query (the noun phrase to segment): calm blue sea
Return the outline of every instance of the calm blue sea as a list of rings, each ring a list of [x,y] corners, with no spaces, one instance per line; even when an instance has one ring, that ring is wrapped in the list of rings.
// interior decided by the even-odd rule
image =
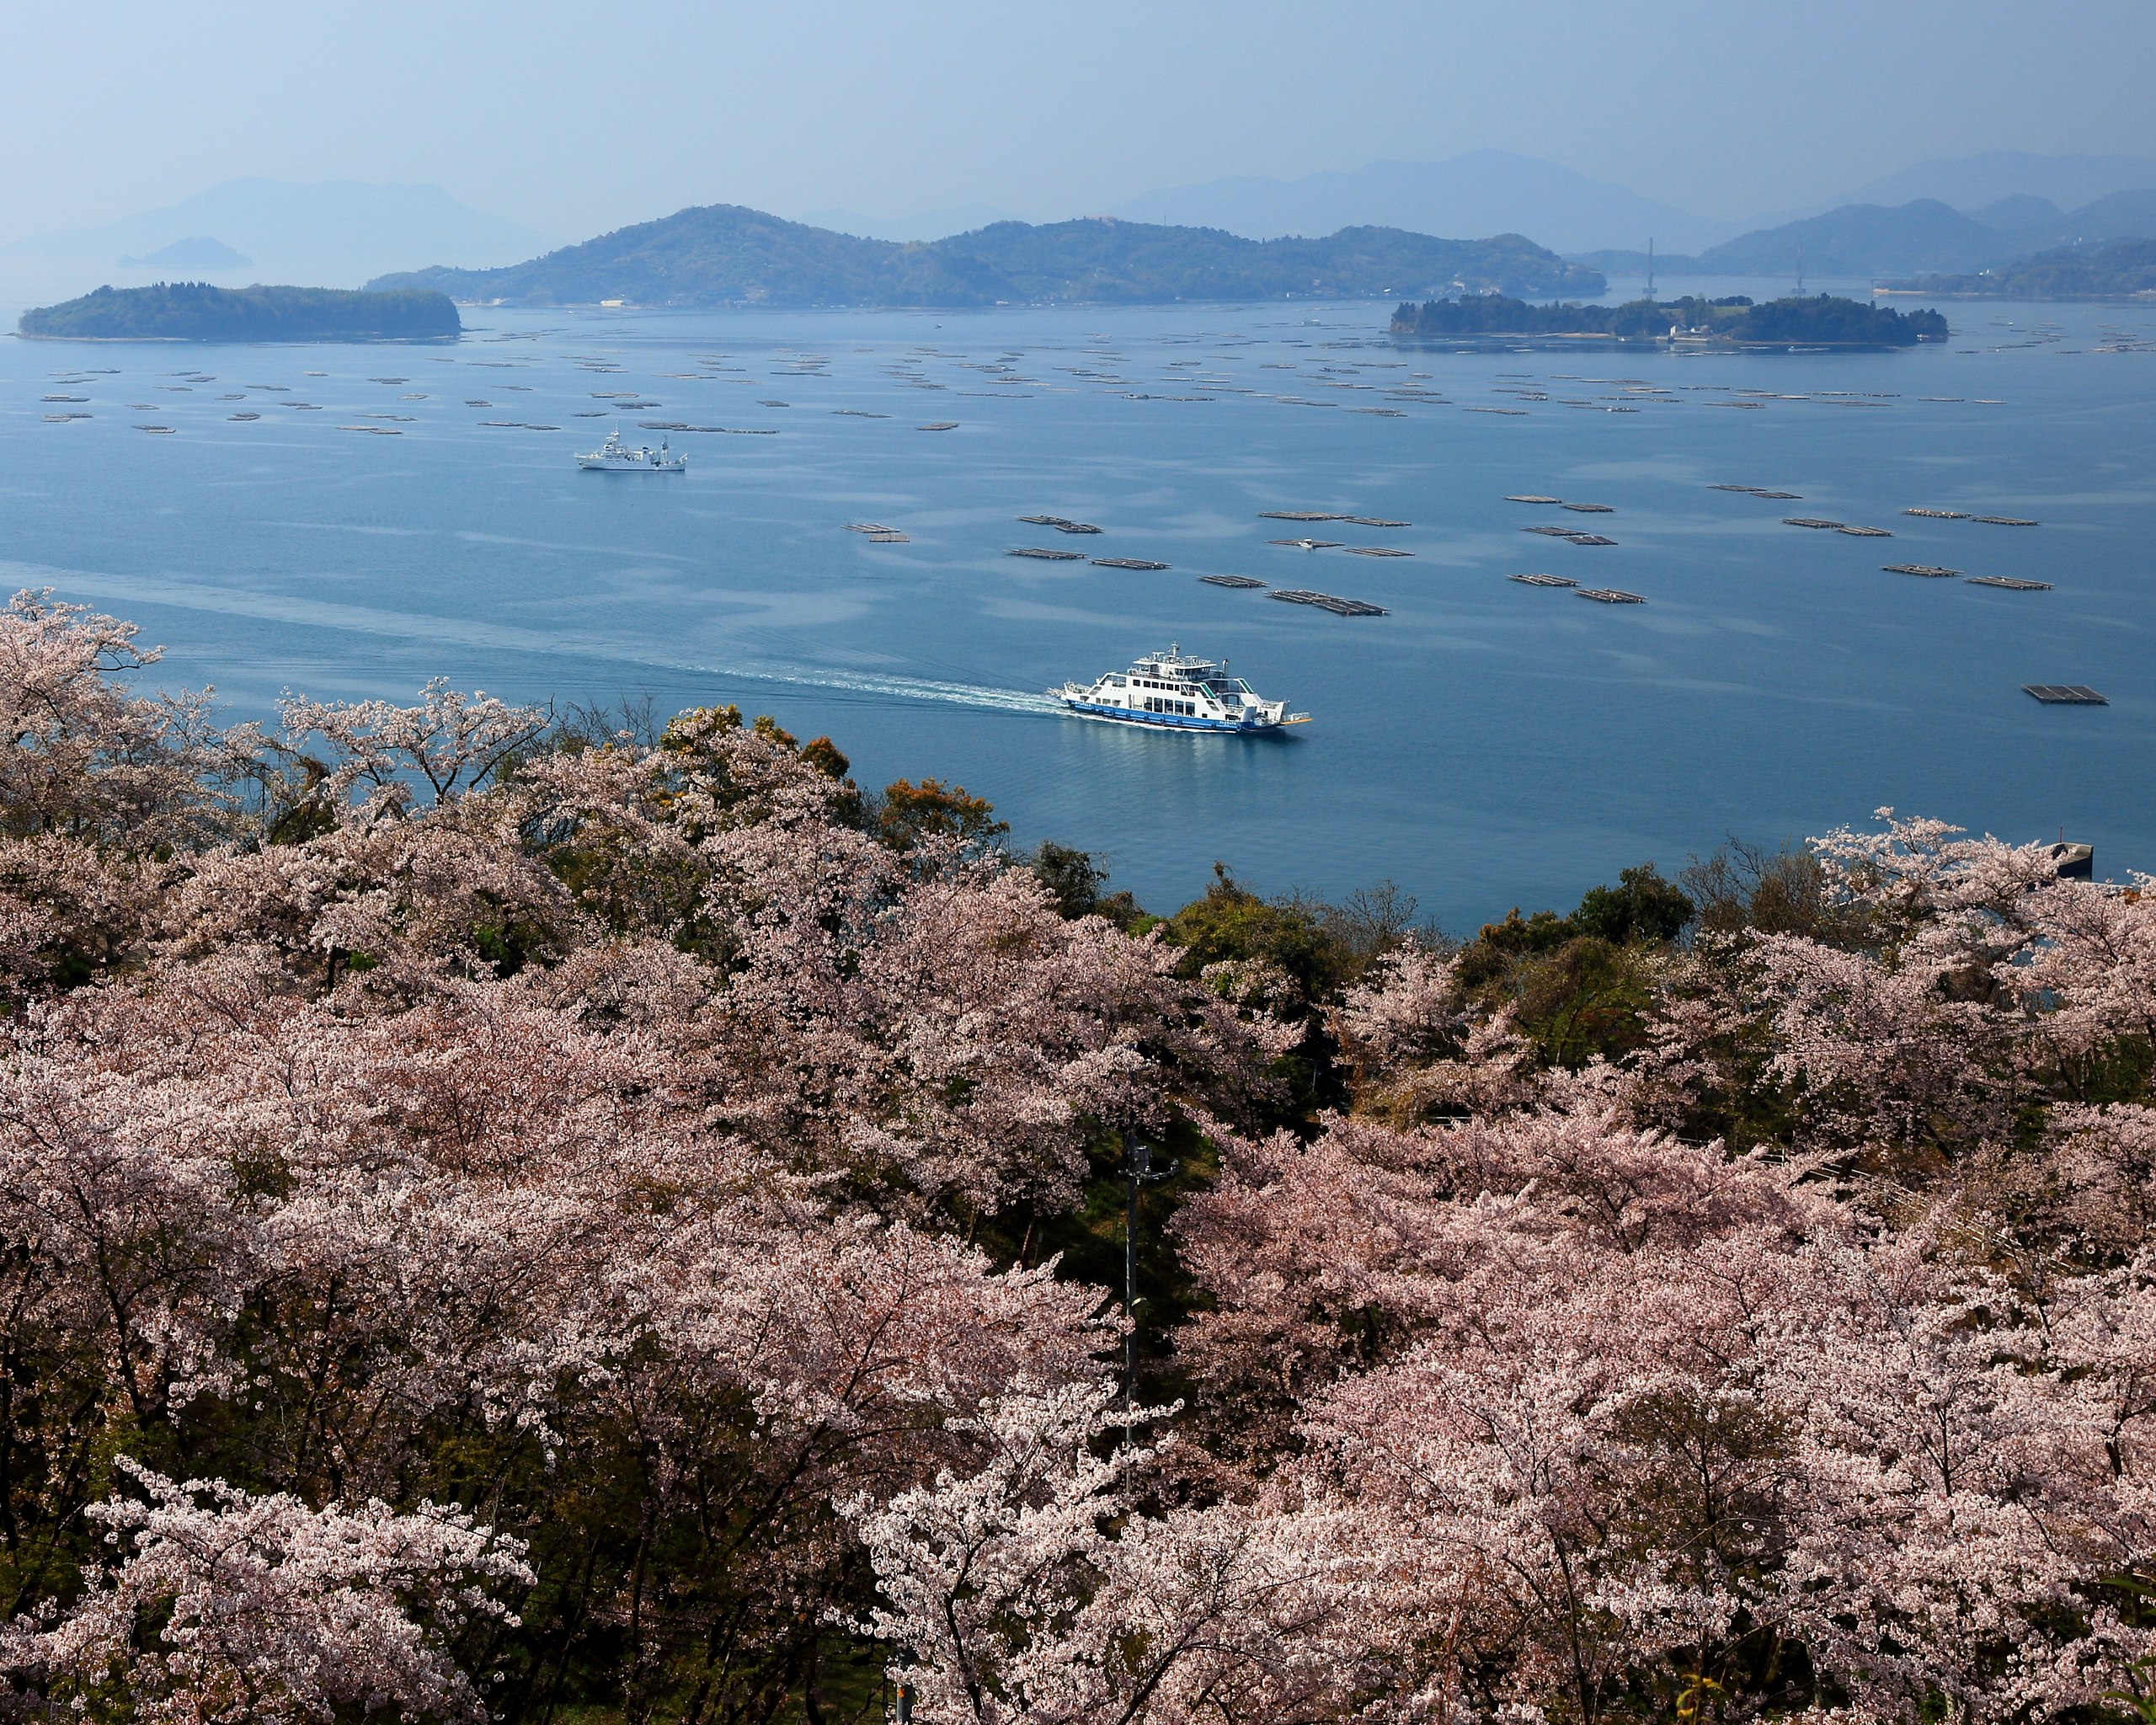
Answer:
[[[0,344],[0,556],[7,579],[134,618],[168,648],[163,681],[216,686],[234,717],[266,715],[280,691],[408,697],[431,674],[516,699],[730,701],[839,742],[865,784],[934,774],[990,798],[1022,843],[1049,836],[1102,852],[1118,882],[1163,909],[1200,892],[1216,858],[1262,889],[1338,893],[1389,878],[1458,932],[1516,905],[1558,904],[1643,858],[1673,869],[1732,834],[1769,844],[1896,805],[2020,840],[2066,835],[2095,843],[2100,873],[2155,868],[2156,307],[1946,307],[1957,335],[1942,348],[1872,355],[1404,350],[1382,339],[1386,305],[804,314],[471,312],[456,348]],[[1138,734],[1062,717],[1038,692],[1174,643],[1216,655],[1316,722],[1277,742]],[[584,474],[569,460],[618,421],[634,441],[644,420],[732,429],[671,435],[693,463],[686,478]],[[1369,600],[1391,614],[1352,620],[1198,581],[1217,572]],[[2053,582],[2028,593],[1881,572],[1900,561]],[[1549,572],[1645,596],[1623,607],[1507,581],[1511,572]],[[1025,544],[1170,563],[1164,574],[1011,558]],[[1270,509],[1339,510],[1412,526],[1300,527],[1259,519]],[[2020,692],[2031,681],[2093,685],[2108,708],[2044,708]],[[2025,529],[1905,516],[1912,505],[2036,517]],[[1388,558],[1268,543],[1302,534],[1413,553]],[[1887,527],[1891,540],[1788,527],[1785,514]],[[1556,521],[1618,542],[1585,548],[1520,531]],[[1593,516],[1505,501],[1523,492],[1611,505]],[[1083,540],[1017,523],[1035,512],[1099,523]],[[911,542],[878,546],[844,527],[866,521],[902,529]],[[1780,503],[1709,489],[1718,482],[1801,493]]]

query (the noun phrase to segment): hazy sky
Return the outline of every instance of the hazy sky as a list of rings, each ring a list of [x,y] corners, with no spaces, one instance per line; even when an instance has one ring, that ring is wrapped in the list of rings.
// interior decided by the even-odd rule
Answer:
[[[987,203],[1040,219],[1091,212],[1150,189],[1237,174],[1295,174],[1495,147],[1552,158],[1709,215],[1737,217],[1828,196],[1923,158],[1995,149],[2156,155],[2156,4],[2150,0],[910,0],[707,4],[696,0],[460,1],[8,3],[0,59],[0,239],[119,217],[240,175],[420,181],[558,238],[579,238],[694,203],[736,201],[790,214],[837,206],[883,216],[963,203]]]

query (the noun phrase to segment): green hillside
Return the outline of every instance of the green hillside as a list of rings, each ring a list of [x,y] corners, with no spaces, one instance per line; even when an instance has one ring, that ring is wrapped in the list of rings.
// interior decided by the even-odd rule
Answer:
[[[1291,298],[1352,298],[1496,291],[1532,296],[1598,291],[1602,277],[1514,234],[1480,241],[1445,240],[1389,228],[1349,228],[1324,239],[1249,240],[1220,231],[1091,218],[1042,226],[1008,222],[935,242],[909,244],[858,238],[734,206],[695,207],[506,268],[484,270],[426,270],[379,278],[373,288],[434,288],[462,300],[538,305],[590,304],[614,299],[645,306],[776,305],[982,306],[1026,302],[1152,302]]]
[[[124,290],[104,286],[71,301],[26,311],[18,323],[21,335],[40,339],[189,340],[237,342],[376,339],[413,340],[454,339],[462,328],[454,302],[439,291],[410,289],[378,291],[256,286],[234,291],[182,281]]]
[[[1790,344],[1890,347],[1945,338],[1950,331],[1938,312],[1924,309],[1903,312],[1824,294],[1757,303],[1741,296],[1710,301],[1691,296],[1668,302],[1641,300],[1614,307],[1567,303],[1536,305],[1494,294],[1400,305],[1390,328],[1393,335],[1443,339],[1483,336],[1602,336],[1626,340],[1663,339],[1677,327],[1689,337],[1732,344]]]

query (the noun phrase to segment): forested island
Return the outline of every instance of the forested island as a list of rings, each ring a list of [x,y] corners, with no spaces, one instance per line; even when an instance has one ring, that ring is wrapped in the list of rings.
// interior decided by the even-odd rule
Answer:
[[[1972,275],[1934,275],[1885,283],[1883,291],[1958,297],[2052,300],[2121,298],[2156,294],[2156,240],[2132,239],[2101,245],[2067,247],[2044,252],[1999,269]]]
[[[454,302],[444,293],[430,290],[360,291],[262,286],[227,290],[204,283],[177,282],[124,289],[104,286],[71,301],[24,312],[19,321],[19,334],[33,339],[245,342],[342,340],[454,340],[462,332],[461,320]]]
[[[1389,227],[1352,227],[1323,238],[1246,239],[1222,231],[1091,218],[1039,226],[1010,221],[931,243],[906,243],[860,238],[732,205],[694,207],[506,268],[482,270],[430,269],[377,278],[370,287],[434,287],[467,302],[536,305],[964,307],[1050,302],[1166,303],[1183,301],[1371,298],[1490,291],[1531,295],[1600,291],[1604,278],[1513,233],[1472,241],[1444,239]]]
[[[1895,817],[1773,852],[1733,845],[1668,875],[1642,863],[1580,899],[1448,940],[1382,886],[1335,904],[1257,895],[1223,868],[1201,899],[1150,916],[1077,849],[1011,852],[986,801],[932,780],[860,786],[839,749],[733,709],[548,713],[429,684],[414,705],[285,698],[276,723],[223,728],[205,699],[128,686],[156,658],[125,622],[26,592],[0,609],[0,1338],[8,1358],[2,1692],[24,1721],[862,1725],[904,1676],[923,1725],[1408,1725],[1422,1721],[2130,1725],[2144,1716],[2156,1536],[2155,896],[2061,877],[2061,852]]]
[[[1568,337],[1596,336],[1630,341],[1671,339],[1738,344],[1822,344],[1881,347],[1911,346],[1921,340],[1944,339],[1949,333],[1945,318],[1929,308],[1903,312],[1826,294],[1758,303],[1741,296],[1711,300],[1689,296],[1666,302],[1644,299],[1613,307],[1572,302],[1532,304],[1497,293],[1401,303],[1390,326],[1395,337],[1441,339],[1539,335]]]

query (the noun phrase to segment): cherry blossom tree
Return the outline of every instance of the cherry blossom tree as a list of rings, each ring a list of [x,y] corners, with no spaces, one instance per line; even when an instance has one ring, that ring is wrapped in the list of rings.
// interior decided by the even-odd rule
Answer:
[[[376,1500],[354,1509],[313,1509],[285,1493],[258,1496],[214,1482],[177,1482],[123,1461],[141,1498],[122,1497],[90,1506],[89,1519],[107,1528],[120,1557],[65,1615],[35,1626],[18,1626],[0,1639],[0,1658],[45,1704],[89,1717],[124,1717],[184,1725],[326,1721],[355,1708],[371,1714],[388,1706],[411,1720],[483,1720],[488,1714],[480,1694],[456,1664],[451,1648],[472,1620],[509,1617],[494,1590],[531,1580],[514,1541],[501,1540],[462,1513],[429,1506],[400,1515]]]

